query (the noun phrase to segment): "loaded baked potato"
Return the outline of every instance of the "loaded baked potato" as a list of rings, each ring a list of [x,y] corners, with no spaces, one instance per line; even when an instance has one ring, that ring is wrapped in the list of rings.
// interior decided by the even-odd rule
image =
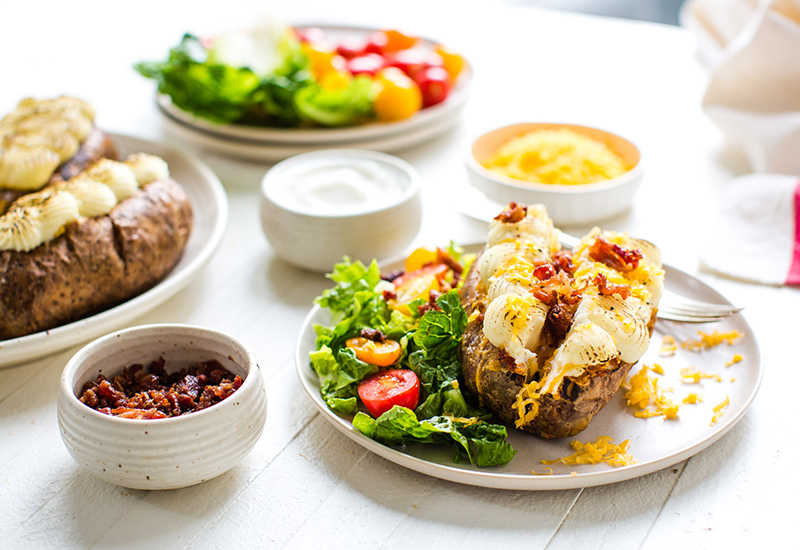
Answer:
[[[188,239],[192,225],[192,211],[187,197],[180,185],[170,178],[167,163],[154,155],[136,154],[121,163],[106,159],[95,162],[88,169],[67,181],[47,186],[43,190],[25,195],[15,201],[0,219],[0,341],[52,328],[111,307],[150,288],[167,275],[179,260]]]
[[[30,98],[21,100],[15,110],[0,120],[0,214],[4,213],[13,201],[26,194],[37,191],[48,184],[66,180],[78,174],[93,162],[101,158],[118,159],[118,152],[110,136],[94,126],[94,111],[90,104],[77,99],[64,96],[57,99],[38,100]]]
[[[463,373],[468,391],[503,421],[547,438],[570,437],[582,431],[616,392],[626,374],[648,348],[663,287],[659,250],[651,243],[594,228],[573,251],[560,251],[558,235],[543,206],[527,206],[513,203],[490,224],[487,245],[469,271],[460,295],[469,320],[462,342]]]

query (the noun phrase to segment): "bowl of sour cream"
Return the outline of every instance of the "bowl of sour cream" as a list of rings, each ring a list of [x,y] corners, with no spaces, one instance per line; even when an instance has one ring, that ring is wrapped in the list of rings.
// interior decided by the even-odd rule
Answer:
[[[263,178],[261,190],[261,218],[264,234],[277,255],[295,266],[318,272],[328,272],[345,256],[365,262],[397,255],[409,246],[418,233],[422,215],[419,175],[410,164],[392,155],[366,150],[342,149],[318,151],[294,156],[275,165]]]

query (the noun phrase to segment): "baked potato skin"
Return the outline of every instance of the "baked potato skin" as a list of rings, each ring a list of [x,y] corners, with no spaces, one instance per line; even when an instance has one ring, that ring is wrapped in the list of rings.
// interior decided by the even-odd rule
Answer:
[[[0,251],[0,341],[53,328],[109,308],[149,289],[166,276],[179,260],[190,234],[192,223],[192,210],[185,192],[173,179],[149,183],[141,191],[117,205],[107,216],[80,220],[68,226],[63,234],[29,252]]]
[[[483,332],[483,315],[472,316],[473,311],[484,312],[486,295],[482,295],[476,259],[461,291],[462,304],[471,320],[467,326],[461,344],[463,374],[468,392],[478,398],[480,404],[492,412],[503,422],[513,426],[520,414],[512,406],[525,383],[524,377],[510,371],[504,366],[499,349],[489,342]],[[584,386],[574,385],[570,395],[544,395],[539,402],[539,412],[531,423],[523,425],[521,429],[547,438],[562,438],[574,436],[586,428],[592,419],[610,400],[634,364],[614,361],[605,369],[596,372]],[[649,326],[651,331],[655,321],[655,313]]]

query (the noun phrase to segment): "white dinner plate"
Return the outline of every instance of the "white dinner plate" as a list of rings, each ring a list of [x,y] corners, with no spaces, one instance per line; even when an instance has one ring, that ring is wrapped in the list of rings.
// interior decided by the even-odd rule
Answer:
[[[195,131],[180,122],[166,119],[168,131],[202,149],[245,160],[268,162],[277,162],[296,155],[326,149],[337,149],[348,148],[375,151],[392,154],[420,144],[437,137],[452,128],[458,121],[458,117],[450,117],[416,129],[384,138],[338,144],[308,145],[291,144],[287,145],[265,144],[258,144],[221,138]]]
[[[456,452],[445,446],[416,444],[403,447],[384,446],[353,429],[350,417],[340,417],[327,408],[320,395],[318,377],[309,364],[308,353],[316,348],[313,324],[330,324],[329,312],[315,305],[303,323],[296,347],[296,365],[302,385],[322,415],[344,434],[365,448],[397,464],[425,474],[455,482],[484,487],[521,490],[549,490],[570,489],[614,483],[654,472],[686,459],[717,441],[742,418],[757,393],[763,373],[763,365],[755,333],[741,314],[708,325],[692,325],[658,321],[648,350],[630,374],[637,372],[640,365],[658,363],[667,371],[658,384],[663,388],[674,388],[676,401],[693,391],[702,395],[703,403],[681,407],[678,420],[665,420],[661,417],[637,418],[625,403],[623,389],[616,393],[610,402],[592,421],[588,428],[573,438],[548,440],[510,428],[508,441],[518,452],[508,465],[501,467],[479,468],[466,462],[452,463]],[[594,465],[543,465],[540,460],[553,460],[573,453],[568,441],[592,442],[601,436],[611,436],[616,444],[630,439],[629,453],[637,460],[635,465],[616,468],[603,463]],[[697,329],[707,332],[737,330],[745,335],[731,346],[723,345],[697,353],[680,348],[672,358],[658,356],[663,335],[672,335],[678,342],[697,337]],[[729,303],[724,297],[694,277],[670,266],[665,266],[667,289],[688,297],[719,303]],[[699,370],[720,375],[724,381],[703,380],[700,384],[683,384],[678,378],[679,368],[693,365]],[[713,407],[724,401],[726,394],[731,401],[717,422],[711,426]],[[382,265],[384,271],[402,268],[402,260]],[[729,367],[724,366],[737,352],[744,360]],[[483,244],[471,244],[464,248],[475,253]],[[552,475],[535,475],[545,473],[548,467],[553,469]]]
[[[193,228],[185,249],[179,262],[166,278],[149,290],[115,307],[78,321],[49,330],[0,342],[0,368],[36,359],[56,352],[115,330],[160,304],[182,289],[196,276],[209,260],[218,246],[225,228],[227,216],[227,201],[224,189],[216,175],[201,161],[192,155],[154,143],[128,136],[111,134],[119,149],[121,158],[136,152],[144,152],[160,156],[168,163],[171,176],[183,186],[193,208]]]

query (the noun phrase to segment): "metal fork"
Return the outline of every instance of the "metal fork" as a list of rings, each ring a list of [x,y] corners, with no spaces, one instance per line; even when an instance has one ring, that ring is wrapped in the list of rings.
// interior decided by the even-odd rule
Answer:
[[[716,304],[694,300],[677,294],[665,289],[661,298],[657,315],[659,319],[690,323],[701,323],[714,322],[735,314],[744,308],[727,304]],[[579,244],[580,239],[564,233],[560,233],[560,241],[563,247],[572,248]]]

